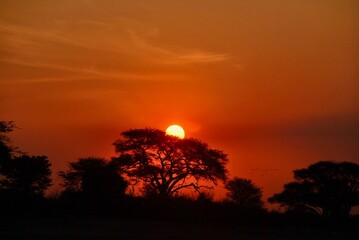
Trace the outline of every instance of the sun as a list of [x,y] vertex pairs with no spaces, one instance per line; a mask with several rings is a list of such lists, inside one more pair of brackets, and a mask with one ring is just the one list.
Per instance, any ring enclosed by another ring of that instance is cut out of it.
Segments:
[[181,126],[177,125],[173,125],[169,126],[166,130],[166,134],[168,135],[175,136],[181,139],[183,139],[185,136],[185,132],[183,128]]

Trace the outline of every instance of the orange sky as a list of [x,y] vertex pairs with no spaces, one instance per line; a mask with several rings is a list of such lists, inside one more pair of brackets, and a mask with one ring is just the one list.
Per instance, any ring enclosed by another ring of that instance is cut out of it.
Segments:
[[176,1],[160,0],[125,1],[107,0],[31,0],[2,0],[0,12],[0,120],[15,120],[19,128],[11,135],[15,145],[32,154],[47,154],[53,164],[53,172],[64,169],[66,162],[89,156],[115,156],[112,144],[121,132],[130,128],[152,127],[164,130],[174,122],[184,127],[188,137],[195,137],[229,154],[230,162],[228,166],[231,176],[250,178],[264,190],[265,198],[281,190],[283,184],[291,179],[293,169],[303,167],[320,160],[359,161],[359,0],[290,0],[223,0],[219,1],[207,0]]

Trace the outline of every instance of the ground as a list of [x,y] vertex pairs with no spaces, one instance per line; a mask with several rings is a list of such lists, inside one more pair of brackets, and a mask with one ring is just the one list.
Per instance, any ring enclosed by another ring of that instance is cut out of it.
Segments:
[[205,240],[213,240],[217,239],[226,240],[238,239],[243,240],[297,240],[301,239],[310,240],[327,239],[344,240],[359,239],[359,231],[351,232],[346,230],[338,231],[331,231],[306,228],[281,227],[269,228],[243,227],[232,225],[212,225],[185,223],[175,223],[152,221],[106,219],[92,218],[88,217],[86,218],[32,218],[10,219],[2,218],[0,222],[0,239],[49,239],[53,240],[62,239],[70,240],[74,239],[79,240],[85,240],[99,239],[103,240],[122,239],[137,239],[141,240],[146,239],[160,240],[164,239],[177,240],[188,239]]

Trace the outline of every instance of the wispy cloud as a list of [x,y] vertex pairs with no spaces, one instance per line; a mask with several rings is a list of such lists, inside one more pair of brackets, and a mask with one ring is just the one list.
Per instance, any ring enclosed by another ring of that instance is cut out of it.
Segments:
[[202,63],[219,62],[227,60],[229,57],[229,55],[225,54],[212,53],[208,52],[198,51],[197,52],[193,52],[185,54],[174,54],[173,58],[169,58],[164,62],[171,64],[183,64],[198,63]]
[[137,71],[139,68],[152,69],[162,66],[192,64],[214,63],[226,61],[230,55],[219,53],[213,53],[209,51],[194,49],[187,49],[175,47],[164,47],[159,44],[154,44],[149,39],[155,38],[159,33],[159,29],[152,27],[131,19],[117,19],[110,22],[91,20],[54,21],[49,25],[43,26],[23,25],[0,21],[0,61],[12,64],[74,72],[91,76],[110,77],[127,77],[132,78],[145,77],[149,72],[141,73]]
[[[74,67],[58,64],[32,62],[20,59],[10,58],[0,58],[0,62],[4,62],[13,64],[37,68],[44,68],[57,70],[61,70],[66,72],[79,73],[85,74],[87,79],[90,77],[95,78],[102,79],[100,78],[106,77],[107,80],[112,79],[151,79],[151,75],[147,76],[143,75],[127,73],[117,73],[101,71],[101,69],[97,69],[83,68],[74,66]],[[32,81],[44,81],[49,80],[57,81],[65,78],[58,78],[41,78]],[[80,77],[70,77],[69,81],[70,80],[76,80],[83,79],[84,76]]]

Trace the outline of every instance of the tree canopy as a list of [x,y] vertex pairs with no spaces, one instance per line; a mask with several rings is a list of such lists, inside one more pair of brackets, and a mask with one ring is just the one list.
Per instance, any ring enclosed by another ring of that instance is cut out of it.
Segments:
[[239,207],[244,208],[259,208],[263,207],[263,203],[261,199],[262,195],[262,190],[256,186],[255,185],[250,179],[240,178],[236,177],[226,182],[225,187],[228,191],[227,196],[230,200],[236,203]]
[[228,160],[226,155],[222,151],[210,148],[207,144],[196,139],[190,138],[182,139],[167,135],[162,130],[147,128],[145,129],[135,129],[123,132],[120,139],[114,143],[115,149],[119,156],[114,159],[123,173],[127,175],[133,185],[141,182],[146,190],[162,196],[170,197],[177,193],[182,189],[187,188],[193,189],[199,192],[201,188],[205,188],[209,189],[216,185],[218,180],[225,181],[227,174],[225,166]]
[[10,138],[6,134],[13,131],[15,127],[15,123],[12,121],[0,121],[0,188],[13,192],[25,194],[43,194],[44,190],[51,186],[51,172],[50,168],[51,164],[47,158],[47,156],[31,156],[26,154],[22,154],[17,148],[12,146]]
[[123,177],[119,174],[117,166],[113,162],[107,161],[102,158],[91,157],[87,158],[81,158],[77,161],[73,162],[69,162],[69,169],[66,171],[60,171],[59,176],[64,180],[63,185],[65,188],[65,190],[82,193],[89,196],[94,196],[99,198],[104,197],[113,197],[117,196],[124,195],[127,186],[127,182],[122,178]]
[[307,168],[295,170],[294,175],[295,181],[289,183],[284,186],[284,190],[280,193],[274,195],[273,197],[269,198],[269,202],[282,204],[284,206],[291,208],[300,208],[308,210],[324,216],[331,216],[336,217],[340,216],[345,217],[349,215],[352,206],[359,205],[359,165],[354,163],[346,162],[340,162],[322,161],[311,165]]
[[47,188],[51,186],[51,172],[50,168],[51,164],[46,156],[38,156],[20,155],[22,156],[15,157],[3,164],[1,170],[1,174],[3,177],[0,181],[0,187],[11,191],[16,192],[28,194],[38,194],[42,195]]
[[0,121],[0,169],[3,162],[9,160],[12,156],[15,150],[15,148],[11,146],[11,142],[10,138],[6,135],[7,133],[12,132],[15,127],[15,123],[12,121]]

